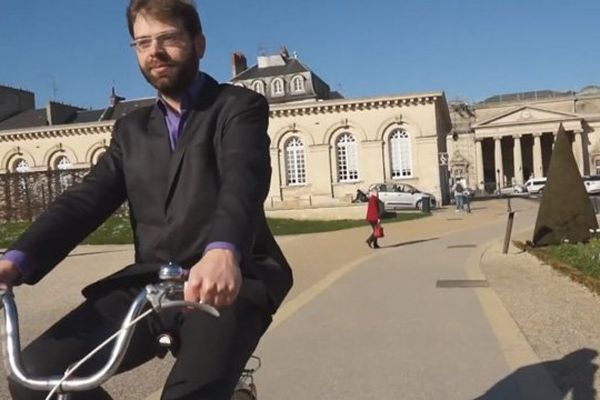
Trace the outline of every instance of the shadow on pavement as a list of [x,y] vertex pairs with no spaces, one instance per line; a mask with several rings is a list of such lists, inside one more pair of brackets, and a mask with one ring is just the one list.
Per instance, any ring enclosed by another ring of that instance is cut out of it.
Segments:
[[385,245],[379,247],[383,248],[393,248],[410,245],[434,240],[438,240],[439,238],[440,237],[435,237],[433,238],[423,239],[405,242],[395,243],[397,244]]
[[[596,393],[594,386],[594,378],[599,366],[591,362],[598,356],[598,350],[583,348],[566,355],[560,359],[530,365],[520,368],[496,384],[476,400],[503,400],[508,399],[563,400],[571,392],[571,400],[596,400]],[[544,369],[551,376],[559,391],[549,392],[544,392],[543,375]]]

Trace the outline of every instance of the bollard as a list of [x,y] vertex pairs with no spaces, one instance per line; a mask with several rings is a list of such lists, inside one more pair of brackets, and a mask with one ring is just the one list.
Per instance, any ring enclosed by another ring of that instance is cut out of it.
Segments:
[[511,197],[509,197],[511,196],[507,197],[507,212],[512,212],[511,201]]
[[514,216],[515,212],[514,211],[510,211],[508,215],[508,218],[506,230],[504,241],[504,244],[502,253],[505,254],[508,252],[508,249],[510,241],[511,235]]

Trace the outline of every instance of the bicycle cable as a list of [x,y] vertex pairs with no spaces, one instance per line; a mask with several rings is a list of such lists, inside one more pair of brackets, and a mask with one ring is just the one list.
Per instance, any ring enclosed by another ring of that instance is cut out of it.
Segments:
[[83,358],[74,365],[66,370],[64,375],[54,388],[50,391],[45,400],[51,400],[51,398],[57,391],[61,386],[76,370],[93,356],[99,351],[113,340],[123,331],[129,328],[154,311],[155,309],[151,308],[146,311],[134,319],[129,323],[125,326],[121,328],[99,345],[95,348]]

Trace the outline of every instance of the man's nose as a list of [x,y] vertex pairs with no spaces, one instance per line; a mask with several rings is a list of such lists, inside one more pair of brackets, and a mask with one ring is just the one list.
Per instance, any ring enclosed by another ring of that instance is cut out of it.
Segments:
[[164,53],[164,47],[161,41],[155,38],[153,39],[152,40],[150,45],[149,52],[151,54]]

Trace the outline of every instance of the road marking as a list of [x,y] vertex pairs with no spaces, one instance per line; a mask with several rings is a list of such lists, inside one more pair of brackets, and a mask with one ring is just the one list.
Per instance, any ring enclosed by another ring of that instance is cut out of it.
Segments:
[[488,281],[484,280],[465,280],[462,279],[458,280],[439,280],[435,283],[437,288],[468,288],[485,287],[489,287]]

